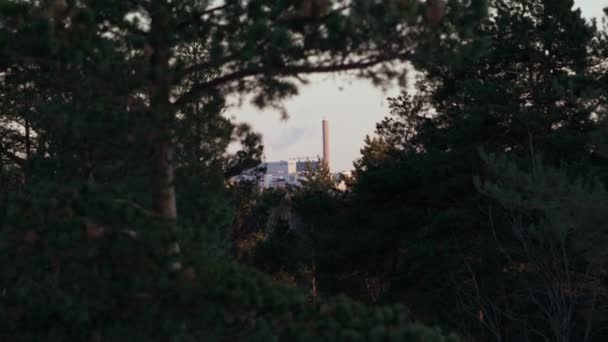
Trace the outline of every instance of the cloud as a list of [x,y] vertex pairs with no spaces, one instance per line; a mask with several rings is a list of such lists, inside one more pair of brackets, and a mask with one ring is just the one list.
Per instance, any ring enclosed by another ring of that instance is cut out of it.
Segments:
[[269,145],[273,150],[278,151],[286,149],[296,144],[306,136],[307,130],[306,128],[293,126],[286,129],[282,130],[279,137]]

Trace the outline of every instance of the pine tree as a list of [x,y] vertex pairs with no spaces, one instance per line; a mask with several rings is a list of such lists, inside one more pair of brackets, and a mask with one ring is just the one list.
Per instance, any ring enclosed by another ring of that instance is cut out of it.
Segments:
[[[66,87],[62,98],[80,97],[82,88],[95,90],[90,96],[104,98],[104,103],[113,103],[119,111],[131,108],[142,116],[137,121],[152,152],[149,162],[152,181],[152,206],[159,215],[171,221],[177,218],[176,198],[174,186],[175,138],[173,134],[177,117],[190,111],[203,98],[236,94],[253,94],[257,106],[277,106],[279,100],[297,93],[297,82],[306,74],[356,70],[358,76],[369,78],[379,83],[400,75],[401,65],[386,63],[397,60],[409,60],[436,50],[432,42],[448,33],[453,50],[467,43],[467,26],[485,14],[484,1],[473,1],[468,7],[453,1],[446,15],[416,1],[405,5],[399,2],[376,3],[367,1],[326,2],[322,11],[301,9],[297,1],[230,1],[216,5],[212,2],[186,0],[178,1],[156,0],[144,3],[137,1],[51,1],[40,3],[3,1],[2,16],[7,25],[3,26],[0,39],[6,43],[2,52],[5,66],[12,69],[32,67],[56,87],[58,83]],[[205,47],[193,57],[179,52],[194,46]],[[434,16],[432,25],[420,19],[432,12]]]
[[[479,307],[466,305],[459,301],[463,294],[476,292],[471,284],[480,284],[491,293],[483,294],[495,304],[509,302],[508,287],[519,286],[503,270],[508,262],[496,249],[495,237],[488,229],[488,207],[495,208],[494,227],[498,234],[508,234],[511,228],[504,212],[490,204],[476,190],[473,180],[475,174],[483,178],[487,172],[479,153],[480,149],[493,153],[509,155],[522,168],[528,168],[539,154],[550,168],[567,163],[567,173],[601,173],[606,161],[599,153],[593,135],[599,128],[597,117],[605,103],[605,89],[599,86],[597,75],[593,75],[594,63],[602,60],[595,48],[595,27],[583,19],[571,0],[549,1],[537,0],[499,1],[491,2],[491,18],[474,29],[486,46],[479,54],[461,64],[416,63],[421,73],[417,91],[390,100],[391,115],[377,126],[378,139],[367,141],[357,166],[357,181],[353,187],[351,223],[368,227],[362,236],[368,243],[359,245],[359,253],[380,261],[357,264],[361,268],[376,271],[389,279],[390,295],[408,302],[414,313],[432,321],[450,322],[454,328],[469,329],[464,334],[499,337],[517,339],[513,332],[517,323],[508,319],[502,320],[502,328],[490,328],[480,319]],[[454,307],[454,312],[438,311],[434,304]],[[379,263],[392,265],[386,269],[379,269]]]
[[[570,176],[566,170],[545,166],[541,158],[536,155],[530,171],[523,170],[507,158],[493,155],[482,154],[488,170],[486,180],[476,179],[476,184],[481,193],[498,202],[507,213],[507,221],[511,229],[510,234],[501,235],[497,242],[500,251],[509,262],[507,267],[518,279],[511,287],[507,303],[487,301],[484,310],[493,309],[523,322],[533,322],[537,329],[525,333],[531,338],[536,333],[542,333],[556,341],[594,341],[593,335],[601,335],[602,316],[606,313],[603,307],[605,288],[601,280],[608,261],[605,246],[608,241],[608,231],[602,223],[606,221],[608,197],[605,187],[597,178],[582,175]],[[527,306],[517,305],[518,301],[532,304]]]
[[[261,153],[260,138],[246,127],[220,117],[227,97],[251,95],[257,106],[278,106],[281,100],[297,93],[298,86],[308,74],[349,71],[380,84],[403,77],[404,61],[436,55],[436,60],[464,51],[471,38],[466,28],[485,14],[484,1],[452,1],[446,9],[441,2],[372,2],[365,0],[304,3],[294,0],[207,1],[203,0],[50,0],[46,1],[0,0],[0,65],[2,96],[0,149],[3,181],[7,169],[25,176],[0,195],[0,247],[2,258],[0,339],[65,341],[70,340],[316,340],[456,340],[432,329],[410,324],[402,306],[374,309],[341,298],[310,305],[297,290],[274,287],[268,278],[216,257],[233,214],[225,177],[256,164]],[[185,267],[175,272],[167,272],[166,263],[176,261],[165,251],[170,243]],[[234,156],[224,155],[230,140],[240,140],[244,148]],[[23,125],[23,131],[10,125]]]
[[330,193],[334,188],[334,183],[333,177],[326,162],[320,159],[314,164],[317,168],[313,168],[313,164],[309,162],[307,164],[303,175],[300,180],[301,189],[298,189],[298,192],[311,193]]

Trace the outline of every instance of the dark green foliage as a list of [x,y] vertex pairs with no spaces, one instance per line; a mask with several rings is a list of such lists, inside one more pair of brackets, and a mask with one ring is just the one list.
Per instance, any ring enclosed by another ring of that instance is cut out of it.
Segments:
[[337,239],[343,236],[341,230],[332,224],[332,220],[339,211],[340,201],[342,194],[335,189],[335,182],[325,162],[319,160],[317,168],[313,170],[312,163],[308,165],[300,180],[300,186],[294,187],[283,193],[283,198],[272,210],[273,215],[268,217],[264,239],[257,247],[255,252],[256,258],[255,263],[257,267],[276,275],[287,275],[293,277],[297,284],[311,290],[311,294],[314,299],[319,293],[332,293],[333,271],[332,263],[336,261],[332,252],[336,247]]
[[[471,40],[469,27],[485,14],[485,1],[450,2],[449,15],[431,26],[422,19],[428,6],[416,1],[403,5],[362,1],[334,1],[316,13],[303,13],[299,1],[229,1],[219,6],[205,1],[178,1],[156,0],[144,3],[137,1],[53,1],[33,2],[4,0],[0,40],[7,42],[0,49],[3,77],[3,123],[27,126],[35,133],[24,146],[3,134],[1,152],[3,163],[23,164],[21,153],[29,158],[34,148],[39,159],[52,159],[52,167],[59,170],[57,181],[63,181],[78,168],[80,178],[111,182],[103,177],[116,178],[125,173],[137,183],[138,202],[173,220],[177,219],[174,175],[184,160],[222,166],[228,176],[257,165],[262,152],[258,137],[243,126],[235,127],[220,116],[225,96],[253,94],[253,102],[260,107],[280,105],[279,101],[296,93],[304,74],[349,71],[380,84],[405,76],[403,64],[386,62],[408,60],[434,52],[439,41],[450,46],[444,53],[451,56]],[[222,155],[233,133],[244,146],[243,150],[227,158]],[[19,97],[22,90],[34,95],[26,100]]]
[[[329,214],[330,210],[319,210],[315,217],[334,234],[333,243],[326,253],[341,261],[332,272],[352,281],[338,285],[333,291],[354,293],[353,288],[366,286],[368,291],[359,292],[357,297],[365,300],[407,303],[414,316],[427,322],[439,323],[480,340],[517,341],[564,337],[540,318],[546,306],[535,304],[536,297],[524,296],[514,290],[530,291],[545,290],[542,284],[521,273],[517,262],[531,263],[531,254],[514,261],[507,257],[496,241],[512,246],[517,244],[510,213],[494,196],[490,199],[477,192],[474,177],[484,180],[493,175],[478,151],[508,156],[520,169],[529,170],[537,155],[542,155],[546,166],[568,176],[585,174],[605,180],[606,160],[602,146],[605,133],[603,126],[606,95],[602,75],[605,58],[594,37],[603,35],[572,9],[573,1],[491,1],[493,17],[474,29],[484,47],[472,55],[465,54],[463,63],[416,63],[421,71],[416,92],[391,99],[391,115],[377,126],[377,137],[367,139],[356,167],[355,181],[337,213]],[[560,211],[550,229],[556,229],[567,222],[589,240],[596,236],[594,232],[584,232],[582,217],[597,218],[603,207],[591,204],[602,199],[592,192],[585,198],[582,186],[579,193],[568,185],[570,178],[553,179],[546,184],[518,173],[511,182],[561,187],[522,205],[533,212],[534,206],[557,204],[545,196],[572,197],[550,210]],[[585,335],[588,310],[595,307],[586,302],[572,312],[572,321],[562,324],[573,339],[602,340],[601,336]],[[516,187],[511,193],[526,197],[526,188]],[[594,313],[605,316],[605,298]],[[574,222],[561,216],[568,213],[582,219]],[[371,296],[373,285],[379,290]]]
[[399,306],[370,308],[341,297],[311,305],[300,291],[275,285],[265,276],[214,257],[201,257],[200,244],[184,229],[178,239],[183,246],[185,268],[181,274],[171,276],[166,269],[167,258],[165,246],[172,237],[164,225],[149,212],[130,203],[105,197],[93,188],[83,188],[78,191],[66,191],[53,186],[45,189],[38,185],[36,192],[27,191],[19,195],[11,195],[9,204],[0,211],[1,235],[0,246],[3,269],[0,285],[3,290],[0,300],[0,335],[4,341],[39,341],[92,340],[115,341],[131,340],[167,341],[269,341],[274,340],[299,341],[457,341],[454,337],[443,337],[438,331],[410,323],[405,309]]
[[[606,300],[607,290],[604,278],[608,260],[605,247],[608,242],[608,231],[606,227],[608,195],[603,184],[596,179],[582,176],[571,177],[563,169],[547,168],[539,158],[535,158],[531,170],[526,173],[509,160],[491,155],[482,155],[489,168],[486,181],[477,180],[478,188],[482,193],[499,202],[506,211],[511,227],[511,233],[497,238],[497,246],[511,265],[520,265],[519,273],[503,303],[496,301],[490,304],[505,314],[536,326],[525,333],[527,338],[533,338],[537,334],[543,334],[556,341],[591,340],[593,335],[600,333],[608,318],[603,307]],[[506,304],[531,302],[529,307]],[[591,314],[585,313],[591,307]],[[490,221],[493,215],[490,211]]]
[[[41,1],[0,0],[0,246],[3,271],[0,277],[0,340],[132,340],[191,341],[354,340],[453,341],[433,330],[408,323],[403,307],[370,308],[342,298],[310,304],[298,290],[277,287],[263,275],[236,266],[222,258],[237,240],[230,232],[254,231],[269,209],[246,209],[256,193],[228,184],[230,177],[258,167],[263,151],[260,137],[247,126],[222,117],[226,96],[251,94],[257,106],[279,106],[281,100],[296,93],[303,76],[314,73],[349,71],[383,85],[394,79],[404,80],[404,63],[385,63],[430,56],[439,48],[446,48],[432,60],[439,61],[460,53],[471,40],[470,27],[485,14],[485,1],[451,1],[446,16],[431,21],[425,14],[432,4],[355,1],[334,1],[334,7],[307,14],[301,11],[300,1],[226,1],[218,5],[208,1],[57,0]],[[317,212],[335,199],[314,191],[301,198],[298,207]],[[314,251],[326,249],[333,240],[316,220]],[[240,142],[242,149],[233,154],[225,153],[231,142]],[[166,270],[178,257],[184,267]],[[238,222],[242,217],[257,217],[251,223]],[[327,186],[325,173],[318,185]]]

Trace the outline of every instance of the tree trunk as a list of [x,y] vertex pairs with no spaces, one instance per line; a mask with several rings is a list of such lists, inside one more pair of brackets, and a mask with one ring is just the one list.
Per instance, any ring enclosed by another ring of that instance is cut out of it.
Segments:
[[174,182],[173,153],[173,148],[169,139],[158,138],[153,143],[152,169],[153,173],[152,178],[152,192],[153,210],[160,216],[173,222],[177,219],[176,196]]
[[313,260],[311,267],[311,292],[312,302],[316,304],[317,294],[318,296],[317,279],[316,268],[316,264]]
[[316,303],[318,295],[318,291],[317,270],[316,245],[313,238],[313,248],[312,252],[311,269],[311,289],[312,303]]
[[150,83],[149,87],[150,105],[150,113],[152,117],[152,139],[151,143],[152,151],[152,200],[153,210],[161,217],[173,222],[177,219],[176,198],[174,179],[174,174],[172,136],[172,126],[174,115],[170,103],[170,67],[169,62],[171,50],[168,44],[169,40],[166,13],[166,9],[162,1],[156,1],[151,3],[151,26],[149,46],[152,52],[150,60]]
[[[171,85],[171,70],[170,65],[171,47],[169,46],[170,36],[166,14],[168,10],[164,1],[152,1],[150,9],[151,16],[149,48],[152,52],[150,59],[150,81],[149,88],[152,137],[151,145],[152,151],[152,192],[152,204],[154,212],[169,222],[169,228],[175,232],[177,217],[176,197],[174,168],[173,125],[175,113],[170,103]],[[173,273],[182,270],[180,246],[176,235],[174,240],[169,247],[168,254],[170,258],[169,265],[169,271]]]

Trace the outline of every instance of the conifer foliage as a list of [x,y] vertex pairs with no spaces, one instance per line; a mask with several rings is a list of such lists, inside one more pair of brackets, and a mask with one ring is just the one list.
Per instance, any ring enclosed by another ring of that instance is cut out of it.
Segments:
[[[381,85],[405,78],[403,62],[418,59],[442,60],[466,53],[472,43],[471,26],[486,14],[485,1],[444,1],[278,0],[106,0],[0,0],[0,251],[3,270],[0,280],[0,340],[181,341],[327,341],[344,340],[455,341],[436,330],[413,324],[401,306],[371,308],[343,298],[310,303],[300,291],[277,286],[264,276],[226,261],[237,208],[235,188],[227,184],[228,178],[259,166],[263,151],[260,136],[247,126],[222,117],[227,101],[250,94],[258,107],[280,107],[280,100],[296,94],[308,74],[348,71]],[[242,145],[236,153],[226,152],[232,142]]]

